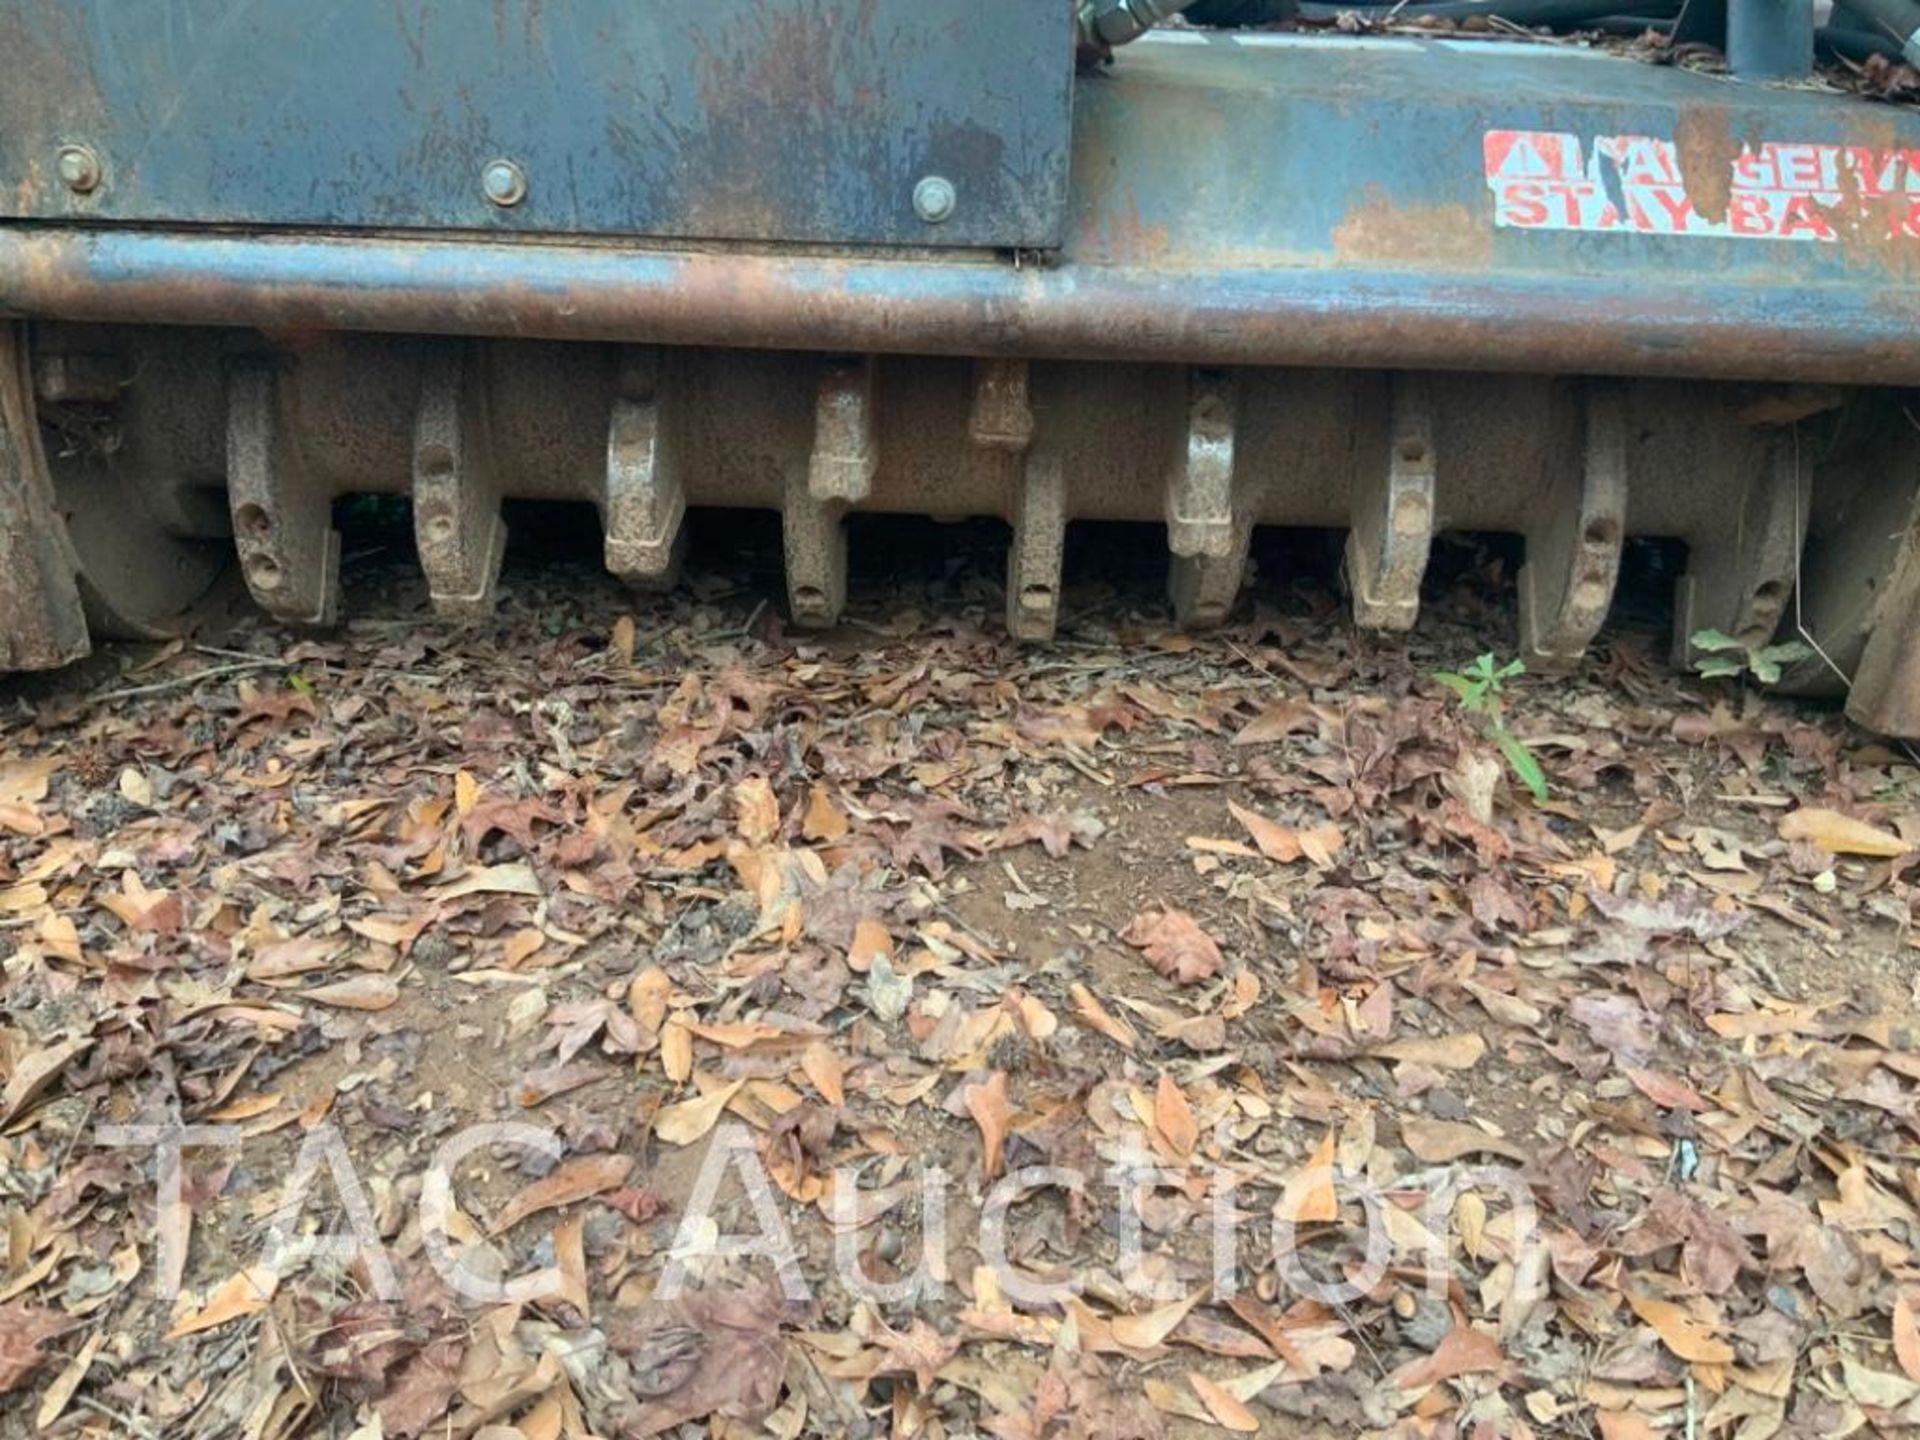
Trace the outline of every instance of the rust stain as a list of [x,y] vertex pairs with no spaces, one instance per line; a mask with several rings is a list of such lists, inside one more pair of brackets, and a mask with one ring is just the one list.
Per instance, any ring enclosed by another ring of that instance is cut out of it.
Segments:
[[1149,224],[1142,217],[1135,195],[1129,190],[1124,204],[1103,229],[1100,248],[1118,264],[1156,263],[1168,258],[1172,250],[1170,234],[1165,224]]
[[1734,184],[1734,168],[1744,146],[1732,136],[1729,112],[1716,106],[1689,106],[1682,108],[1674,128],[1674,147],[1685,195],[1695,211],[1709,222],[1723,223],[1728,215]]
[[1356,263],[1378,262],[1477,269],[1489,268],[1493,259],[1494,230],[1486,217],[1461,204],[1399,206],[1379,186],[1370,186],[1361,202],[1353,206],[1333,232],[1335,252],[1340,261]]
[[1892,123],[1876,120],[1858,127],[1853,141],[1841,153],[1837,170],[1839,197],[1835,203],[1810,202],[1849,262],[1876,269],[1898,281],[1910,283],[1920,275],[1920,207],[1906,191],[1913,165],[1912,152],[1901,144],[1898,130]]

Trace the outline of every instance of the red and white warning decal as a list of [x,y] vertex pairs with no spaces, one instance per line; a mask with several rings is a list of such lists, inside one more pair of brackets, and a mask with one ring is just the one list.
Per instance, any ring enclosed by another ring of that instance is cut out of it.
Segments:
[[1645,136],[1598,136],[1587,142],[1570,133],[1495,129],[1484,136],[1485,175],[1494,199],[1495,225],[1500,228],[1831,242],[1848,235],[1920,239],[1920,151],[1808,143],[1767,142],[1743,148],[1722,174],[1687,174],[1674,142]]

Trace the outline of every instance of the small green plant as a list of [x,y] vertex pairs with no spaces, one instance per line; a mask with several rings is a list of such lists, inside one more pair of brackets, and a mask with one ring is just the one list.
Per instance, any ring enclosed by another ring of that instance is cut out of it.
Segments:
[[1525,664],[1517,659],[1501,665],[1491,652],[1478,656],[1465,672],[1435,671],[1432,678],[1453,692],[1464,710],[1479,718],[1511,769],[1539,803],[1548,799],[1549,789],[1544,770],[1526,742],[1507,727],[1503,713],[1504,682],[1525,673]]
[[1814,653],[1810,646],[1798,640],[1763,646],[1751,646],[1719,630],[1710,628],[1694,632],[1689,638],[1693,648],[1704,653],[1694,663],[1695,672],[1706,678],[1722,678],[1749,675],[1763,685],[1779,682],[1784,667],[1811,658]]

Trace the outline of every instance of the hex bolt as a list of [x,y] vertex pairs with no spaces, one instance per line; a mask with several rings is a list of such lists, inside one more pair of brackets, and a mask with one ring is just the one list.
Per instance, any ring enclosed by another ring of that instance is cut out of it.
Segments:
[[525,173],[517,163],[508,159],[498,159],[486,164],[482,174],[482,189],[488,201],[498,207],[509,208],[517,205],[525,199],[528,188]]
[[928,175],[918,181],[913,192],[914,207],[919,218],[929,224],[939,224],[950,218],[956,208],[957,196],[953,183],[941,175]]
[[98,188],[102,179],[101,163],[96,153],[86,145],[74,144],[61,147],[57,153],[57,170],[62,181],[72,192],[82,195],[90,194]]

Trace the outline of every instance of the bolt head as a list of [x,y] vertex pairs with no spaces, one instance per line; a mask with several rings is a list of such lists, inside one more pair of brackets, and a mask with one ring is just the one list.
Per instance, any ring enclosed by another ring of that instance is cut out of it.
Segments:
[[505,158],[487,163],[482,172],[482,190],[489,202],[504,209],[517,205],[526,197],[528,187],[525,173],[517,163]]
[[941,175],[928,175],[919,180],[913,191],[913,202],[917,215],[927,224],[938,224],[947,220],[953,213],[957,204],[957,193],[951,181]]
[[69,145],[59,148],[56,159],[57,171],[63,183],[76,194],[88,194],[98,188],[102,178],[101,164],[95,152],[86,145]]

